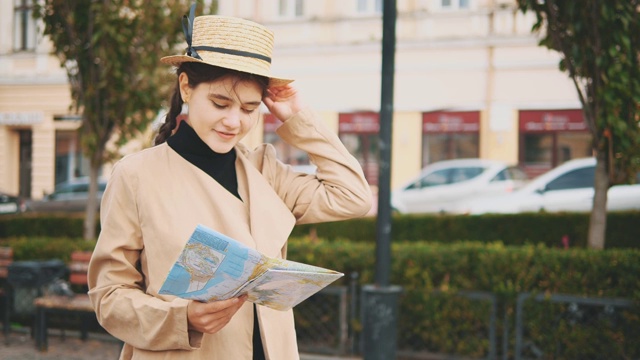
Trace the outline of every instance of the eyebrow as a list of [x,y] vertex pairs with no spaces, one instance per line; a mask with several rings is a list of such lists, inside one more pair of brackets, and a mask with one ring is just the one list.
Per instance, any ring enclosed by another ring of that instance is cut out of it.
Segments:
[[[227,101],[232,101],[234,100],[230,98],[221,94],[209,94],[209,98],[213,99],[217,99]],[[251,101],[242,103],[242,105],[246,106],[247,105],[258,106],[261,104],[261,100],[257,101]]]

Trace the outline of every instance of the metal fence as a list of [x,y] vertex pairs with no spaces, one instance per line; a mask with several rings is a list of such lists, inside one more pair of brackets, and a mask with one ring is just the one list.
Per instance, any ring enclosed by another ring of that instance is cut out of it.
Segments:
[[[640,306],[629,299],[609,298],[590,298],[559,294],[520,294],[514,299],[509,299],[486,292],[463,291],[459,292],[441,291],[426,292],[404,288],[400,301],[398,325],[397,360],[416,360],[509,359],[522,360],[545,359],[640,359]],[[363,322],[360,316],[361,297],[357,274],[352,274],[349,285],[327,287],[294,308],[298,345],[302,352],[333,355],[357,355],[363,353],[360,338]],[[30,287],[18,287],[13,294],[14,315],[26,315],[30,320],[31,304],[38,291]]]
[[[400,304],[398,325],[397,360],[458,359],[511,359],[520,360],[543,359],[640,359],[640,308],[628,299],[604,298],[590,298],[558,294],[519,294],[516,299],[507,299],[488,292],[444,292],[436,291],[427,293],[405,289]],[[351,355],[363,354],[359,337],[363,320],[358,318],[360,301],[359,286],[355,277],[348,287],[328,287],[294,308],[300,350],[309,353]],[[405,305],[413,301],[424,301],[424,306],[418,307],[422,314],[412,313],[416,307]]]
[[[588,298],[558,294],[535,294],[523,293],[517,297],[516,314],[516,335],[514,356],[515,360],[534,359],[640,359],[640,322],[638,318],[639,313],[631,300],[615,298]],[[584,346],[584,340],[584,336],[589,338],[589,346]],[[581,338],[576,338],[576,329],[580,329]]]

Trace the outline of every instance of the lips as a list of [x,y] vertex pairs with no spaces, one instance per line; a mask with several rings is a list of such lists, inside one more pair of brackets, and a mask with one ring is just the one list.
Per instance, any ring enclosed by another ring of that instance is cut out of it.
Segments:
[[235,137],[236,135],[235,133],[231,133],[214,130],[221,138],[226,139],[231,139]]

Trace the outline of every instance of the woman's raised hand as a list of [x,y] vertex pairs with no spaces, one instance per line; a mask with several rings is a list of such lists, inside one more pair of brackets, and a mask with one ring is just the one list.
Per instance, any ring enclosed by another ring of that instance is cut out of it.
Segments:
[[298,92],[295,88],[288,84],[283,86],[271,87],[267,90],[267,94],[262,100],[272,114],[280,120],[285,121],[303,109],[303,105]]

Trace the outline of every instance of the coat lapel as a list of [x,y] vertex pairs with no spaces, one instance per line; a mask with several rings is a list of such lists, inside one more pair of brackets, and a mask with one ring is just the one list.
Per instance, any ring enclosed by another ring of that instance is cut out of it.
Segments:
[[239,150],[238,154],[237,173],[240,194],[249,209],[249,218],[250,230],[256,243],[257,250],[270,257],[286,257],[286,243],[295,223],[295,219],[293,215],[265,178],[247,158]]

